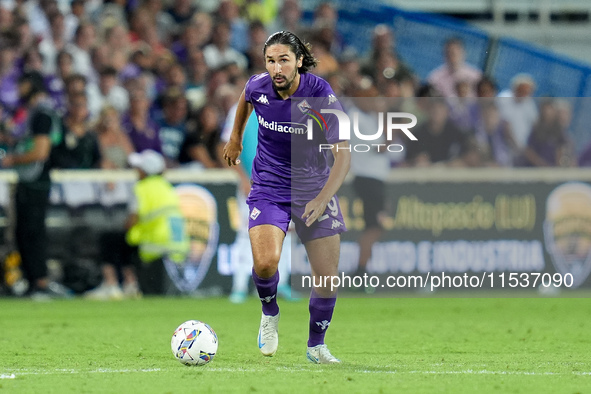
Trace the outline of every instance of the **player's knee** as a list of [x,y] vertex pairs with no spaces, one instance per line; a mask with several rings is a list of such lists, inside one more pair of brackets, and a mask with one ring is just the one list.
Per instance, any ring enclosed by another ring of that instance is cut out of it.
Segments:
[[270,277],[274,275],[277,270],[279,260],[280,256],[279,254],[270,253],[255,259],[255,271],[259,277]]

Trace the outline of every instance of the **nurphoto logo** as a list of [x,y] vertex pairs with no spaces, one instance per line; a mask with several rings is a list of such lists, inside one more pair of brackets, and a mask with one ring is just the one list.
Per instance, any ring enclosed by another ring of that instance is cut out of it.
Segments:
[[[385,117],[383,112],[377,112],[378,122],[378,127],[376,132],[372,134],[365,134],[360,131],[359,122],[359,112],[353,112],[353,132],[358,139],[364,141],[368,141],[368,143],[354,144],[347,147],[342,147],[336,146],[337,150],[342,149],[357,152],[367,152],[371,150],[395,152],[402,152],[403,146],[399,144],[394,144],[376,143],[370,144],[369,141],[381,141],[384,133],[384,117],[386,120],[386,139],[391,142],[394,130],[401,130],[410,140],[417,141],[416,136],[409,130],[417,124],[417,119],[414,114],[403,112],[387,112]],[[351,121],[349,117],[345,112],[335,109],[321,109],[320,113],[307,106],[300,106],[300,110],[305,109],[307,114],[315,120],[322,130],[326,130],[328,127],[326,120],[322,114],[331,114],[337,116],[339,131],[339,140],[351,140]],[[313,121],[309,118],[307,128],[307,140],[313,140]],[[319,144],[319,151],[328,150],[335,148],[334,144]],[[410,122],[399,123],[405,119]]]

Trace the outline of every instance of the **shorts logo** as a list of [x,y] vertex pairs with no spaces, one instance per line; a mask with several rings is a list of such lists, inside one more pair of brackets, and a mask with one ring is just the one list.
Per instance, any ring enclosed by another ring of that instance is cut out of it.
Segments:
[[342,226],[342,223],[339,221],[335,219],[333,219],[331,229],[334,229]]
[[260,215],[261,211],[255,207],[254,207],[251,212],[250,217],[252,220],[256,220],[259,215]]

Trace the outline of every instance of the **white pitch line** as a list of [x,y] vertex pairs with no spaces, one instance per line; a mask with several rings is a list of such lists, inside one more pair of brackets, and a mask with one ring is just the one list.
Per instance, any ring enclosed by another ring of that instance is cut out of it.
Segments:
[[101,368],[94,370],[88,370],[62,369],[58,369],[50,371],[39,371],[17,370],[13,372],[6,374],[0,374],[0,379],[15,379],[16,376],[25,375],[46,375],[69,374],[98,373],[128,373],[159,372],[163,370],[158,368],[150,369],[140,369],[136,370],[132,369],[105,369]]
[[[401,375],[410,374],[441,375],[502,375],[535,376],[570,375],[589,376],[591,372],[542,372],[520,371],[507,371],[475,370],[467,369],[469,370],[441,371],[431,371],[427,370],[423,371],[413,370],[409,371],[387,370],[357,370],[351,371],[356,373],[379,374],[397,374]],[[101,368],[92,370],[58,369],[50,371],[32,371],[24,369],[8,371],[5,373],[0,373],[0,379],[15,379],[19,376],[26,375],[47,375],[68,374],[103,373],[107,374],[114,373],[139,373],[162,372],[169,372],[179,370],[174,368],[166,369],[157,368],[145,369],[116,369]],[[263,369],[272,369],[270,368],[235,368],[213,367],[208,366],[198,369],[201,371],[208,372],[240,372],[255,373],[259,372]],[[295,373],[300,372],[320,372],[324,369],[313,367],[309,368],[295,367],[294,368],[284,367],[273,368],[278,371]]]

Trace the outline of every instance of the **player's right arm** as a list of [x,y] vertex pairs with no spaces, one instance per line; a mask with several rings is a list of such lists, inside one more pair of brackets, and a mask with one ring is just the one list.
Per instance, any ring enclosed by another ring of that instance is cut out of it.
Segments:
[[253,108],[252,104],[246,101],[245,96],[245,91],[243,91],[238,102],[234,124],[231,136],[224,148],[223,153],[224,160],[226,160],[229,166],[240,164],[238,158],[242,150],[242,143],[245,127]]

